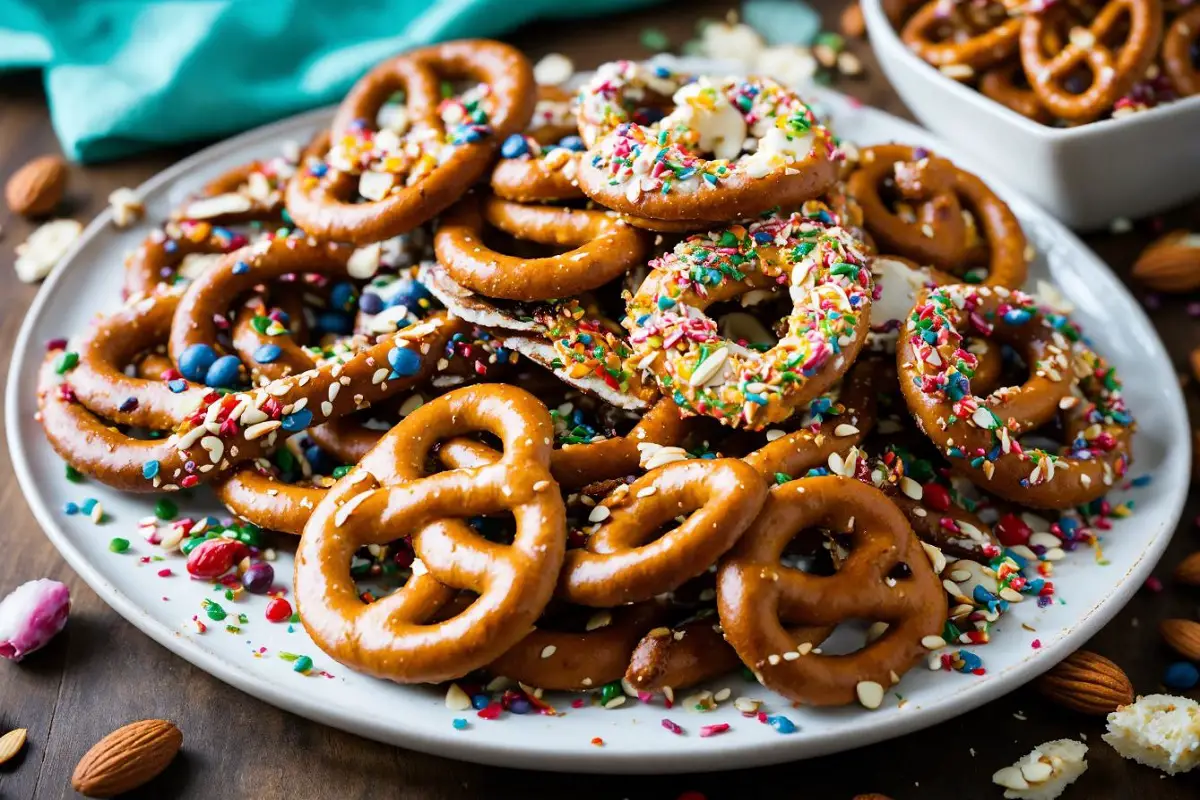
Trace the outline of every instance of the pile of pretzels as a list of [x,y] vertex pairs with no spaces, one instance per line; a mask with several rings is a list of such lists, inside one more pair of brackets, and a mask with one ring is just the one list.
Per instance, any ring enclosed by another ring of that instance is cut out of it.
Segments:
[[[585,691],[623,680],[637,691],[671,693],[745,666],[762,684],[801,704],[875,706],[916,662],[995,620],[994,593],[1014,602],[1039,585],[1020,576],[1045,548],[998,537],[983,516],[1032,508],[1051,514],[1096,502],[1128,471],[1133,424],[1114,374],[1065,315],[1020,292],[1030,254],[1016,217],[981,179],[924,150],[890,143],[860,150],[842,143],[795,92],[765,77],[706,77],[625,61],[603,65],[576,93],[537,84],[522,54],[496,41],[456,41],[416,50],[381,63],[353,87],[331,123],[305,147],[223,174],[185,203],[126,260],[125,304],[72,340],[52,343],[38,382],[39,420],[51,445],[73,469],[124,492],[164,493],[207,484],[238,519],[294,537],[294,594],[302,623],[319,648],[351,669],[407,684],[499,675],[535,689]],[[875,622],[871,638],[854,653],[824,653],[822,643],[845,621]],[[353,564],[386,563],[398,584],[365,589]],[[947,591],[965,573],[979,588]]]
[[1071,126],[1135,112],[1200,93],[1200,5],[1186,0],[970,0],[884,0],[885,12],[907,46],[918,56],[950,77],[977,87],[985,95],[1021,115],[1046,125]]

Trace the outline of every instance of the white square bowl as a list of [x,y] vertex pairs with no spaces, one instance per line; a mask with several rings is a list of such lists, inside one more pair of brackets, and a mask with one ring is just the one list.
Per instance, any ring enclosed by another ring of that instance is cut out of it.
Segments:
[[883,71],[905,104],[924,126],[975,156],[1058,219],[1073,228],[1086,230],[1104,227],[1117,217],[1136,218],[1155,214],[1200,195],[1200,95],[1116,119],[1108,119],[1071,128],[1053,128],[1032,121],[943,74],[916,56],[905,46],[883,12],[880,0],[861,0],[871,42]]

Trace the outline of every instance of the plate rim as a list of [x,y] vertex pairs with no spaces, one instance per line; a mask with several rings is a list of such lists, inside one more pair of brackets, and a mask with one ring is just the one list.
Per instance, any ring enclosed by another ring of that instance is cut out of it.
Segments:
[[[21,435],[19,408],[24,384],[19,377],[28,360],[37,318],[81,249],[109,226],[113,214],[107,207],[89,224],[43,284],[22,320],[7,378],[5,431],[15,474],[27,502],[43,532],[76,573],[115,611],[145,634],[176,655],[226,683],[277,708],[353,734],[439,756],[499,766],[522,767],[546,771],[658,773],[704,772],[801,760],[856,748],[915,732],[963,714],[1007,694],[1054,666],[1107,624],[1123,608],[1158,561],[1178,526],[1187,493],[1186,478],[1163,503],[1171,503],[1168,529],[1157,531],[1113,591],[1079,616],[1056,641],[1023,657],[1003,672],[953,693],[956,702],[940,702],[860,731],[828,731],[801,738],[781,737],[767,742],[735,739],[718,751],[699,748],[664,755],[650,752],[615,753],[579,745],[531,750],[462,735],[447,725],[445,731],[397,727],[322,705],[318,695],[294,693],[250,672],[156,620],[118,587],[108,581],[73,544],[38,489]],[[327,106],[264,125],[206,147],[149,178],[136,189],[139,196],[164,188],[206,162],[233,153],[266,136],[305,125],[317,126],[331,115],[335,106]],[[1107,280],[1126,295],[1154,335],[1158,361],[1171,362],[1159,335],[1132,296],[1101,259],[1061,223],[1047,216],[1052,226],[1071,243],[1092,255]],[[944,144],[940,137],[903,119],[830,90],[812,93],[816,101],[828,100],[854,112],[882,115],[906,128],[914,128],[936,147]],[[1155,411],[1179,419],[1187,419],[1181,389],[1174,383]],[[987,179],[1004,198],[1017,198],[1036,209],[1033,203],[1000,180]],[[1181,436],[1183,450],[1190,450],[1190,441]],[[961,159],[975,169],[973,159]]]

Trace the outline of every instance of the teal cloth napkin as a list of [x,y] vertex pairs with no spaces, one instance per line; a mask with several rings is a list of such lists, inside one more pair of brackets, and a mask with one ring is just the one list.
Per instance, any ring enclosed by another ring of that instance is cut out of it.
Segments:
[[43,68],[53,123],[66,155],[86,163],[113,159],[166,143],[219,137],[339,99],[356,79],[378,61],[415,46],[453,38],[498,36],[536,18],[565,18],[607,13],[654,2],[647,0],[282,0],[0,0],[0,68]]

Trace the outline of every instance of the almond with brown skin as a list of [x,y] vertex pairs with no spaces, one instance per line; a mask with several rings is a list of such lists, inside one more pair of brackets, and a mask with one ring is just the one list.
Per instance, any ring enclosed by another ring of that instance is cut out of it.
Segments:
[[1132,269],[1132,277],[1151,289],[1169,293],[1183,293],[1200,289],[1200,234],[1194,234],[1187,230],[1178,230],[1167,234],[1154,242],[1145,249]]
[[1174,579],[1181,583],[1193,586],[1200,586],[1200,550],[1184,558],[1176,567],[1173,573]]
[[173,723],[162,720],[145,720],[126,725],[103,738],[87,752],[78,764],[70,782],[76,791],[88,797],[106,798],[126,792],[143,785],[162,772],[176,756],[182,745],[182,733]]
[[1160,633],[1165,643],[1179,654],[1192,661],[1200,661],[1200,623],[1183,619],[1169,619],[1160,623],[1159,628]]
[[1093,652],[1080,650],[1069,656],[1038,679],[1034,686],[1047,698],[1065,707],[1081,713],[1093,715],[1108,715],[1119,706],[1134,702],[1133,686],[1122,669],[1110,660]]
[[62,198],[67,184],[68,168],[65,160],[61,156],[47,155],[35,159],[27,163],[9,178],[5,188],[5,198],[10,209],[15,213],[27,216],[40,216],[48,214],[58,205]]

